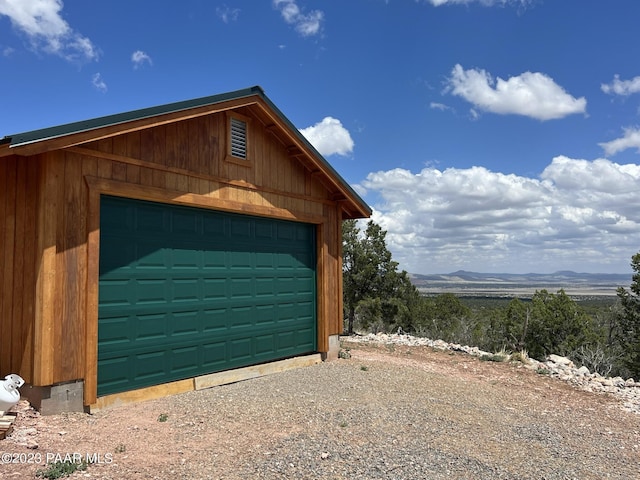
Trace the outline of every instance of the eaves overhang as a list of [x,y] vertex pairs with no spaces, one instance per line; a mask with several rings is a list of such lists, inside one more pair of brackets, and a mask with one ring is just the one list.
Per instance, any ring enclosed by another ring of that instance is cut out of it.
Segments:
[[56,126],[5,136],[0,143],[7,143],[12,147],[18,147],[36,142],[40,142],[79,133],[127,123],[138,120],[149,119],[167,114],[190,110],[195,108],[218,104],[225,101],[238,99],[264,93],[259,85],[254,87],[216,95],[135,110]]
[[219,111],[228,110],[258,103],[269,113],[306,157],[310,159],[319,174],[325,176],[338,192],[336,196],[338,201],[351,203],[353,208],[345,209],[348,218],[370,217],[372,211],[370,207],[324,158],[267,96],[261,86],[253,86],[248,88],[225,93],[115,114],[6,136],[0,139],[0,157],[14,154],[26,156],[76,145],[133,131],[204,115]]

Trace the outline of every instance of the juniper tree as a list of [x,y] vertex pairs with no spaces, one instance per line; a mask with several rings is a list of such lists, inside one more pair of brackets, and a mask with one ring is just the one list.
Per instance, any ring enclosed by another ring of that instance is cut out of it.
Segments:
[[535,292],[531,302],[531,311],[525,339],[525,345],[532,358],[542,359],[550,354],[555,354],[567,356],[572,356],[580,346],[591,343],[596,339],[591,318],[587,315],[585,311],[561,289],[555,295],[543,289]]
[[620,313],[617,340],[620,346],[623,357],[622,361],[629,371],[630,375],[636,378],[640,378],[640,253],[636,253],[632,258],[631,267],[635,273],[632,276],[632,283],[628,292],[624,287],[618,288],[617,294],[621,302],[622,309]]
[[364,328],[375,321],[382,322],[386,328],[398,326],[407,329],[411,328],[413,310],[420,299],[419,293],[410,281],[406,271],[398,272],[398,263],[394,261],[386,243],[386,231],[373,221],[369,221],[364,232],[359,229],[355,220],[345,220],[343,224],[343,300],[348,334],[353,333],[356,316],[359,306]]

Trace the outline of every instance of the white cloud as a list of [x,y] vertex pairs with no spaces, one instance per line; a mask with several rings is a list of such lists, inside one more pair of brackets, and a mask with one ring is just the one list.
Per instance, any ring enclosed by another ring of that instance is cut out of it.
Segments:
[[604,149],[605,154],[610,156],[627,149],[636,148],[640,154],[640,130],[639,126],[634,128],[623,128],[624,136],[611,141],[597,144]]
[[62,0],[0,0],[0,14],[8,17],[15,28],[26,35],[34,49],[57,55],[70,61],[84,61],[97,60],[98,52],[91,40],[74,31],[62,17],[61,12],[63,5]]
[[431,102],[430,104],[430,108],[442,111],[451,110],[451,107],[447,106],[446,104],[435,102]]
[[308,13],[303,13],[302,9],[297,4],[295,0],[273,0],[274,7],[279,10],[285,22],[293,26],[298,33],[304,37],[317,35],[321,32],[324,13],[319,10],[314,10]]
[[563,269],[600,272],[627,272],[630,257],[637,252],[640,233],[640,164],[620,165],[604,159],[590,161],[558,156],[552,161],[538,178],[502,174],[479,167],[440,170],[429,167],[415,173],[402,169],[371,172],[358,188],[369,197],[375,197],[373,218],[386,230],[389,248],[403,269],[416,273],[444,273],[459,269],[500,272],[550,272]]
[[135,70],[141,67],[145,64],[152,65],[152,60],[150,56],[141,50],[136,50],[138,51],[133,52],[131,58],[133,64]]
[[499,78],[494,80],[490,74],[484,70],[478,69],[464,70],[462,66],[458,64],[453,68],[445,91],[461,97],[473,104],[476,108],[486,111],[499,114],[513,114],[525,116],[540,120],[558,119],[575,113],[586,113],[586,101],[584,97],[577,99],[567,93],[549,77],[541,73],[526,72],[506,80]]
[[216,7],[216,13],[221,20],[225,23],[229,23],[229,22],[237,20],[241,11],[240,9],[236,8],[230,8],[225,4],[221,7]]
[[637,76],[630,80],[620,80],[619,75],[615,74],[613,81],[609,84],[602,84],[601,87],[602,91],[608,94],[613,94],[625,96],[640,92],[640,76]]
[[334,154],[346,156],[353,151],[354,143],[348,130],[343,127],[340,120],[330,117],[325,117],[322,121],[314,125],[300,130],[300,131],[307,139],[322,155],[327,156]]
[[92,84],[96,90],[100,91],[100,92],[104,93],[108,90],[107,86],[100,73],[95,73],[92,77]]

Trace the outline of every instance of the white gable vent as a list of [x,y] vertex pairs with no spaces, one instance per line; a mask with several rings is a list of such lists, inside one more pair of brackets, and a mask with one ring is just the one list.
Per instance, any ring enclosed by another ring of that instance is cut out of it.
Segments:
[[231,155],[234,157],[245,159],[247,158],[247,124],[245,121],[232,117],[230,122],[231,146]]

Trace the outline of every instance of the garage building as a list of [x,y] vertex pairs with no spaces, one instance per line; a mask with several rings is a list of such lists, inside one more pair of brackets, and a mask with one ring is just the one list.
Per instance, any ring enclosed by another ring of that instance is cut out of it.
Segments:
[[319,353],[324,359],[336,357],[342,325],[341,220],[369,217],[371,210],[266,96],[260,86],[247,89],[8,136],[0,140],[0,375],[19,373],[28,383],[21,391],[44,413],[102,407],[117,401],[130,401],[188,390],[208,375]]

